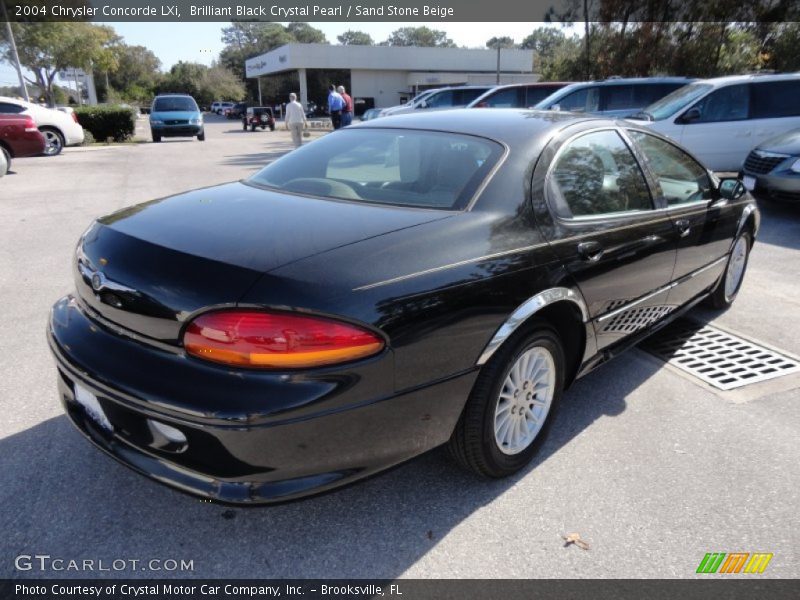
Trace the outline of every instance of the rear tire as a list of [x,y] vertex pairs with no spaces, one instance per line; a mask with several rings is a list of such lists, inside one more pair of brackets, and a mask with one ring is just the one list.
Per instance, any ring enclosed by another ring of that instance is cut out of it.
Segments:
[[750,232],[743,232],[735,240],[727,261],[725,271],[717,286],[708,298],[708,303],[715,309],[726,309],[730,307],[736,298],[741,287],[748,263],[750,249],[752,245],[752,238]]
[[448,444],[448,452],[460,466],[484,477],[497,478],[509,476],[528,465],[545,439],[556,413],[564,385],[565,360],[563,347],[556,332],[544,322],[535,322],[533,329],[510,340],[502,346],[481,370],[465,407]]
[[44,135],[46,142],[44,153],[47,156],[55,156],[61,153],[65,145],[64,137],[61,132],[54,128],[45,126],[39,128],[41,133]]
[[205,135],[204,131],[197,135],[198,142],[199,141],[205,141]]
[[156,143],[160,143],[162,138],[160,138],[162,137],[151,130],[151,134],[153,142]]
[[275,124],[271,124],[269,127],[271,132],[274,132],[276,128]]

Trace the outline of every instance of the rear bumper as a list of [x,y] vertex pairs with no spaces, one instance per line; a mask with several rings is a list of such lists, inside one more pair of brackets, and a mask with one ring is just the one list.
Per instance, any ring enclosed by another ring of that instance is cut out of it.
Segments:
[[[69,296],[54,305],[47,335],[58,366],[59,395],[69,418],[92,443],[122,463],[147,476],[185,492],[226,503],[259,504],[283,501],[325,491],[370,475],[440,445],[448,440],[475,379],[475,371],[402,393],[381,394],[380,380],[384,381],[392,360],[390,352],[357,367],[303,376],[228,370],[123,337],[90,319]],[[95,395],[114,430],[104,430],[75,399],[76,383]],[[178,429],[187,439],[182,445],[168,444],[153,426],[154,422]]]

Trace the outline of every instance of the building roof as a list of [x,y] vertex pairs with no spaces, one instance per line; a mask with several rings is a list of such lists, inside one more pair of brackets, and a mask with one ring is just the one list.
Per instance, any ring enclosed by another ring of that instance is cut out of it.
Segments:
[[[424,71],[495,72],[497,67],[497,50],[403,46],[382,46],[303,44],[292,43],[282,46],[264,54],[246,60],[246,77],[255,77],[304,68],[317,69],[343,69]],[[505,49],[501,51],[500,71],[506,73],[533,73],[533,50]]]

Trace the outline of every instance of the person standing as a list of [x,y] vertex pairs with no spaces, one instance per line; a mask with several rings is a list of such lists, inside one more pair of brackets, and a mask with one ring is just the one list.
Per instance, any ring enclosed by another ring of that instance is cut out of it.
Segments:
[[337,90],[344,102],[344,107],[342,111],[342,127],[349,126],[352,122],[354,110],[354,105],[352,97],[346,93],[346,90],[344,86],[339,86]]
[[303,130],[307,125],[307,120],[302,105],[297,100],[297,96],[294,92],[289,94],[289,102],[285,107],[285,121],[286,129],[291,132],[292,142],[296,148],[302,146],[302,136]]
[[332,124],[334,130],[341,128],[342,124],[342,112],[345,105],[344,100],[340,94],[336,92],[335,86],[331,85],[329,87],[328,104],[328,108]]

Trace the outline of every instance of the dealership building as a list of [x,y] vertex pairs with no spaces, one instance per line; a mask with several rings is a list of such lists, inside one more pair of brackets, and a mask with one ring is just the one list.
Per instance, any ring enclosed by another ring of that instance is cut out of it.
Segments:
[[350,70],[350,93],[355,97],[374,99],[374,107],[386,107],[403,103],[420,90],[445,86],[496,83],[498,70],[500,83],[534,82],[538,78],[533,72],[533,50],[504,49],[498,54],[497,50],[422,47],[307,44],[294,43],[282,46],[264,54],[248,59],[245,64],[247,77],[262,79],[273,75],[296,72],[298,77],[300,99],[305,107],[308,100],[307,70]]

